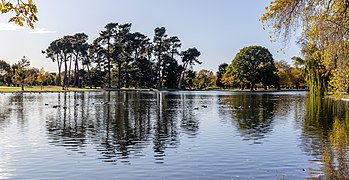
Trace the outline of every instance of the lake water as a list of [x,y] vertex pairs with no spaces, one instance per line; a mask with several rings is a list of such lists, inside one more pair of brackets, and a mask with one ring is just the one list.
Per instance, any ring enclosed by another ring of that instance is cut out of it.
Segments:
[[33,94],[0,94],[0,179],[207,179],[291,179],[318,178],[339,179],[349,178],[348,158],[349,146],[349,117],[348,104],[344,102],[337,103],[327,99],[309,98],[306,92],[256,93],[234,93],[209,91],[206,92],[109,92],[61,93]]

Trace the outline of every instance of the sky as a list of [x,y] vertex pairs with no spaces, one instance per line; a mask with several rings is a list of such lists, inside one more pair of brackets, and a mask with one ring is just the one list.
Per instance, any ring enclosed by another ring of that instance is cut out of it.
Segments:
[[90,43],[94,40],[109,22],[126,23],[132,23],[132,32],[139,31],[152,38],[156,27],[166,27],[168,36],[178,36],[182,43],[182,51],[195,46],[201,53],[199,60],[204,63],[194,66],[194,70],[207,69],[216,72],[219,64],[224,63],[230,64],[238,51],[244,47],[252,45],[266,46],[273,55],[275,60],[285,60],[290,63],[293,56],[299,56],[300,49],[295,40],[291,40],[287,46],[280,42],[270,42],[270,33],[271,29],[263,30],[263,25],[259,20],[271,0],[164,0],[85,0],[32,0],[38,7],[39,22],[35,24],[35,30],[25,27],[21,27],[7,23],[8,15],[0,15],[0,59],[12,64],[18,61],[24,56],[31,62],[31,66],[39,68],[43,67],[47,71],[56,71],[56,64],[51,59],[47,59],[41,51],[46,49],[51,42],[66,35],[72,35],[79,32],[85,32],[89,37]]

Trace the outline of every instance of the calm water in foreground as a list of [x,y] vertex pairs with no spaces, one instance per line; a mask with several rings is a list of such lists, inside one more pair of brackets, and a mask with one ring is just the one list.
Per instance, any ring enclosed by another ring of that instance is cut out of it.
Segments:
[[304,92],[249,94],[219,92],[105,92],[88,92],[83,93],[19,94],[0,94],[0,179],[254,179],[300,179],[318,177],[331,179],[338,178],[349,178],[349,117],[348,104],[311,98]]

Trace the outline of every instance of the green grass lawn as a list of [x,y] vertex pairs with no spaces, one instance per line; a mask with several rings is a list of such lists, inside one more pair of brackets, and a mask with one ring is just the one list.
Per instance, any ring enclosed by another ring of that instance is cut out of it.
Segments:
[[0,86],[0,92],[77,92],[94,91],[103,91],[103,89],[94,89],[76,88],[69,88],[69,90],[62,90],[62,87],[58,86],[44,86],[41,90],[41,87],[39,86],[26,86],[24,87],[24,91],[21,90],[21,87],[14,87]]

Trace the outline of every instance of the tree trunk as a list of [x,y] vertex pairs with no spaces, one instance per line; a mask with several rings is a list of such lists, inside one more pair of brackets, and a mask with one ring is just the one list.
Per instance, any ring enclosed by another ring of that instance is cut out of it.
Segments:
[[58,58],[58,53],[56,57],[57,58],[58,68],[57,82],[57,86],[60,86],[61,84],[61,72],[62,60],[61,62]]
[[91,90],[92,88],[92,82],[90,70],[89,65],[87,65],[88,74],[89,80],[89,84]]
[[158,81],[158,85],[156,86],[158,86],[158,90],[162,89],[161,88],[161,72],[160,68],[161,70],[160,62],[158,62],[158,68],[157,66],[158,70],[157,69],[158,73],[158,78],[157,76]]
[[78,61],[76,64],[77,74],[77,83],[78,87],[81,87],[81,83],[82,83],[80,79],[81,75],[80,74],[79,65]]
[[182,87],[182,83],[184,76],[184,74],[188,64],[187,63],[183,65],[183,70],[181,72],[179,81],[178,85],[179,83],[178,88],[178,89],[182,89],[181,85]]
[[119,58],[118,63],[118,89],[121,89],[121,61]]
[[[164,85],[163,81],[164,83],[164,76],[165,72],[164,67],[161,72],[161,78],[160,85],[161,83],[161,88],[163,88],[163,83]],[[165,88],[166,88],[166,87],[165,86]]]
[[70,56],[70,62],[69,66],[69,70],[68,74],[69,72],[68,77],[68,86],[70,86],[71,82],[71,70],[72,60],[72,56]]
[[181,90],[182,88],[183,75],[182,71],[181,73],[178,84],[178,89]]
[[149,64],[150,76],[151,80],[150,78],[151,85],[149,86],[153,87],[154,83],[154,78],[152,66],[151,61],[151,53],[148,52],[148,60]]
[[111,68],[110,53],[110,38],[108,38],[107,54],[108,66],[108,88],[111,88]]
[[66,53],[64,56],[64,60],[65,68],[64,77],[62,89],[65,90],[66,90],[66,89],[67,85],[66,87],[67,83],[67,69],[68,71],[67,66],[67,62]]
[[158,73],[158,89],[159,91],[162,87],[161,82],[161,55],[162,51],[161,53],[161,48],[162,44],[161,46],[162,43],[160,43],[160,47],[158,57],[158,71],[157,69]]
[[[80,88],[84,87],[84,82],[82,74],[81,76],[79,75],[80,76],[78,80],[79,82],[78,88],[79,87]],[[79,73],[84,72],[84,68],[85,68],[84,64],[82,64],[82,68],[80,72],[80,69],[78,73],[81,74]]]
[[73,87],[76,87],[77,79],[78,78],[77,75],[78,71],[77,67],[78,61],[78,52],[75,56],[74,71],[74,76]]
[[130,84],[129,79],[129,75],[127,71],[125,74],[126,88],[129,88]]

